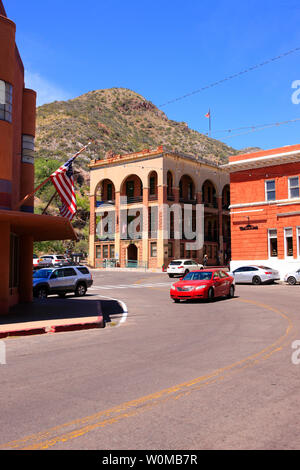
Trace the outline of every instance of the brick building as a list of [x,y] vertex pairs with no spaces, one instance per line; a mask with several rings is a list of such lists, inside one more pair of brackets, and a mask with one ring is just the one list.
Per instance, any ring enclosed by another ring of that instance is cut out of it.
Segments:
[[231,269],[247,264],[259,264],[273,267],[279,270],[282,278],[287,271],[300,267],[300,197],[299,188],[300,166],[300,145],[294,145],[230,157],[229,164],[223,166],[230,172],[231,214],[231,246],[232,254]]
[[[174,152],[169,152],[162,147],[125,155],[116,155],[110,158],[92,162],[90,166],[90,236],[89,261],[91,266],[102,267],[106,259],[118,260],[121,267],[138,265],[150,268],[161,268],[174,258],[193,258],[201,262],[205,251],[208,255],[210,264],[222,263],[226,254],[230,251],[229,184],[228,174],[217,165],[189,156]],[[204,208],[204,247],[194,249],[190,245],[192,238],[186,236],[185,223],[189,223],[192,231],[196,231],[197,209],[203,202]],[[177,218],[174,207],[186,210],[184,216]],[[130,224],[135,228],[134,233],[129,233]]]
[[0,296],[0,314],[8,314],[10,306],[20,302],[30,302],[32,298],[33,241],[76,238],[70,222],[60,217],[52,217],[33,214],[34,198],[29,199],[20,207],[20,201],[34,190],[34,148],[36,105],[36,92],[24,87],[24,68],[15,41],[15,34],[16,26],[7,16],[1,0],[0,1],[0,148]]

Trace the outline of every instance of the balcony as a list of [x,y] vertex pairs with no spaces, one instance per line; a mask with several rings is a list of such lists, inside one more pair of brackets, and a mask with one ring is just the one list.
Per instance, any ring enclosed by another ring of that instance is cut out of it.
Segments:
[[127,196],[127,204],[132,204],[139,203],[143,201],[143,197],[141,196],[137,196],[133,197],[131,196]]
[[110,207],[115,205],[115,200],[104,200],[102,201],[96,201],[96,208],[105,207]]

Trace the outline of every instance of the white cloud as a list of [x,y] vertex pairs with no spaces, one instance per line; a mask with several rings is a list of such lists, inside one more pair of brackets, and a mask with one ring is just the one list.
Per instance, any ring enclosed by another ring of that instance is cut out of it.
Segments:
[[41,77],[39,73],[33,73],[27,70],[25,72],[25,86],[36,91],[37,93],[37,106],[40,106],[44,104],[49,103],[56,101],[68,100],[70,97],[68,93],[59,87],[55,84],[42,77]]

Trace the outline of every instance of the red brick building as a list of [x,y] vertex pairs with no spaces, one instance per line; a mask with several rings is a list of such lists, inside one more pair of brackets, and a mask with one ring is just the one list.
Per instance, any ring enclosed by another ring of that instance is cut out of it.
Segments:
[[230,171],[231,221],[231,269],[247,264],[261,264],[279,269],[282,278],[285,273],[294,269],[300,267],[300,192],[299,188],[300,168],[300,145],[294,145],[274,149],[230,157],[229,164],[223,166]]
[[75,239],[75,233],[68,220],[61,217],[54,217],[34,214],[34,199],[29,197],[20,207],[20,202],[27,194],[31,194],[34,188],[34,149],[36,106],[36,93],[32,90],[25,88],[24,81],[24,68],[15,41],[16,25],[7,16],[1,0],[0,1],[0,248],[0,314],[7,314],[11,306],[19,302],[31,302],[32,295],[33,242],[44,240]]

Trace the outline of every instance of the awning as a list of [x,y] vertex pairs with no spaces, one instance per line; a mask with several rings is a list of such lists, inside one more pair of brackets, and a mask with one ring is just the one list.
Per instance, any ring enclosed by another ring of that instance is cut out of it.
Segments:
[[33,214],[18,211],[0,210],[0,224],[3,222],[10,224],[12,232],[18,235],[32,235],[35,241],[66,240],[76,240],[77,238],[76,234],[69,220],[60,216],[53,216]]

